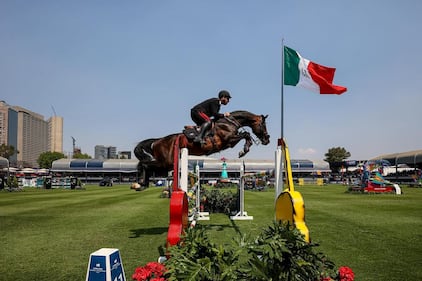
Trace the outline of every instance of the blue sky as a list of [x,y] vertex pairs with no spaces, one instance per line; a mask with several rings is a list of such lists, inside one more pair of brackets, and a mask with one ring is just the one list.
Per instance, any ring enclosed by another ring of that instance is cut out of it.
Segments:
[[[257,114],[268,114],[268,128],[272,142],[267,146],[253,146],[246,159],[273,159],[277,140],[280,135],[282,115],[284,120],[284,132],[292,158],[322,161],[329,148],[340,146],[351,152],[351,159],[366,159],[383,154],[421,149],[422,131],[421,127],[422,89],[420,81],[422,60],[421,20],[422,2],[414,0],[394,1],[337,1],[333,0],[311,1],[250,1],[244,0],[182,1],[77,1],[35,1],[1,0],[0,8],[0,99],[41,114],[47,119],[55,112],[64,118],[64,149],[66,153],[72,150],[72,135],[83,152],[94,156],[94,145],[116,146],[118,150],[132,150],[138,141],[181,131],[184,125],[191,124],[190,107],[205,99],[216,96],[220,89],[229,89],[233,98],[221,111],[247,110]],[[281,114],[281,49],[283,37],[286,44],[311,61],[338,68],[333,83],[348,87],[348,91],[342,95],[319,95],[301,88],[284,86],[284,115]],[[241,148],[240,144],[234,148],[213,155],[217,157],[235,158]]]

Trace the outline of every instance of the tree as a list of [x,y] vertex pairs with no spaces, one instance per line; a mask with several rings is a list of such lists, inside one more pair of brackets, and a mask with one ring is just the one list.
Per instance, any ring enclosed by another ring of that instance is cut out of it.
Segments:
[[76,152],[78,153],[74,153],[73,156],[74,159],[91,159],[92,157],[85,153],[82,154],[81,152]]
[[347,151],[346,150],[344,147],[333,147],[332,149],[331,147],[325,155],[326,158],[323,160],[329,163],[335,162],[339,162],[343,161],[351,156],[351,153]]
[[341,166],[342,165],[337,163],[340,163],[351,156],[351,153],[347,151],[344,147],[334,147],[329,149],[325,156],[327,158],[323,159],[330,164],[330,169],[334,171],[334,170],[338,171],[338,170]]
[[10,157],[14,155],[16,153],[20,153],[16,150],[15,150],[14,146],[10,145],[2,144],[0,146],[0,156],[5,158],[9,160],[10,160]]
[[48,151],[50,152],[45,152],[40,154],[37,160],[37,164],[38,163],[40,168],[47,168],[47,169],[51,168],[53,160],[54,161],[60,159],[65,158],[65,156],[63,153],[57,152],[52,152]]
[[7,186],[10,188],[18,188],[19,186],[18,180],[16,176],[9,176],[7,180]]

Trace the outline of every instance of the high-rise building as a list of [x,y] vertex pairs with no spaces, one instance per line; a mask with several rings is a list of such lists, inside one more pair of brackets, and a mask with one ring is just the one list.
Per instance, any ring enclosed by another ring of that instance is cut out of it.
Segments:
[[58,152],[63,153],[63,118],[58,116],[54,116],[48,119],[48,132],[49,136],[48,143],[49,151],[54,152]]
[[112,146],[96,145],[94,149],[94,158],[97,159],[116,159],[117,157],[117,151],[116,147]]
[[107,148],[103,145],[96,145],[94,149],[94,158],[97,159],[104,160],[102,159],[107,159]]
[[109,146],[108,149],[108,159],[116,159],[117,157],[117,148],[114,146]]
[[8,112],[9,110],[5,104],[5,102],[4,101],[0,101],[0,144],[7,144],[8,132]]
[[[0,144],[6,144],[8,145],[11,141],[11,139],[12,135],[16,134],[16,130],[12,130],[9,134],[9,130],[13,128],[17,128],[17,111],[16,111],[12,108],[5,102],[4,101],[0,101]],[[10,145],[16,145],[16,140],[14,140],[14,142]]]
[[[18,141],[17,139],[18,133],[18,112],[9,105],[4,101],[0,101],[0,145],[3,144],[13,146],[17,152]],[[17,166],[17,154],[13,154],[9,159],[10,166]]]
[[18,126],[17,149],[19,152],[17,155],[17,161],[19,166],[26,167],[38,167],[37,160],[40,154],[48,151],[48,123],[45,121],[43,116],[18,106],[12,106],[18,113]]
[[3,101],[0,101],[0,144],[12,145],[18,153],[9,158],[11,166],[24,167],[38,167],[37,159],[41,153],[49,151],[63,152],[63,118],[55,116],[46,121],[43,116],[39,114],[18,106],[12,106]]

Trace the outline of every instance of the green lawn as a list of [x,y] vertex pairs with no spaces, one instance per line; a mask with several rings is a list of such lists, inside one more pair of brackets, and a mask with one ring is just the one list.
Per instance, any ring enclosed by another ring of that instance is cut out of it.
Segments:
[[[156,261],[159,255],[159,248],[163,246],[167,236],[169,199],[158,198],[162,188],[152,188],[139,192],[132,190],[126,185],[109,187],[86,186],[86,190],[49,190],[29,188],[22,192],[0,192],[0,233],[1,239],[0,272],[1,280],[85,280],[89,254],[101,248],[119,248],[127,279],[131,281],[131,275],[136,267],[150,261]],[[312,241],[320,244],[319,250],[329,256],[338,266],[345,265],[350,266],[356,274],[355,280],[392,280],[422,280],[422,270],[420,258],[422,253],[422,189],[404,188],[404,195],[368,195],[344,193],[345,187],[338,185],[322,186],[302,186],[295,188],[301,192],[306,204],[306,220]],[[231,221],[227,216],[220,214],[211,214],[211,220],[198,222],[207,226],[211,238],[218,243],[229,244],[232,238],[240,234],[255,235],[271,222],[274,216],[274,191],[258,192],[246,191],[246,211],[255,218],[251,221]]]

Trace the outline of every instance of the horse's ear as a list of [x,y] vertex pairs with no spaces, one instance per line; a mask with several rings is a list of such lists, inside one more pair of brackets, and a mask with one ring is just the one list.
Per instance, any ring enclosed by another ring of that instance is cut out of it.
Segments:
[[262,115],[263,119],[265,120],[268,116],[269,115],[264,115],[266,116]]

